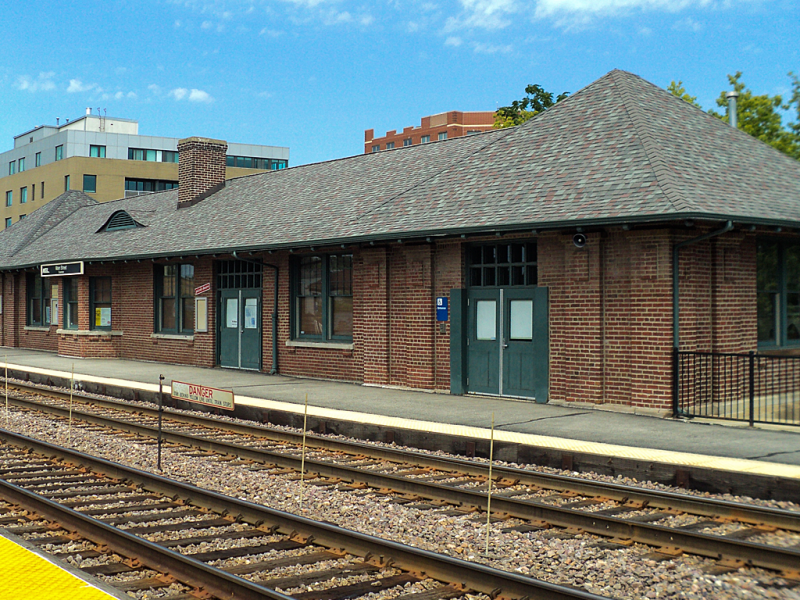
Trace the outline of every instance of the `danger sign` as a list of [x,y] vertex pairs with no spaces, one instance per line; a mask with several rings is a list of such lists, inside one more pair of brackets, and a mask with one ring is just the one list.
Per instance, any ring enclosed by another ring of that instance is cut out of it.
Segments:
[[228,410],[234,410],[234,395],[232,391],[218,389],[199,385],[176,381],[172,381],[171,395],[174,398],[216,407]]

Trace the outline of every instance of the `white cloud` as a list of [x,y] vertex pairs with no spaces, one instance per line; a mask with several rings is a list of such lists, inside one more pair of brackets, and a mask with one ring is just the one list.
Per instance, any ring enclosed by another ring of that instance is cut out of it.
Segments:
[[87,92],[97,88],[97,84],[83,84],[81,80],[77,79],[71,79],[67,91],[69,93],[78,93]]
[[214,101],[213,97],[205,91],[194,88],[190,90],[186,88],[176,88],[168,92],[168,96],[177,101],[188,100],[189,102],[200,103],[210,103]]
[[444,41],[445,46],[448,46],[457,47],[461,46],[463,42],[461,38],[456,36],[450,36]]
[[161,87],[156,84],[150,84],[147,89],[151,91],[153,93],[157,95],[161,93]]
[[510,53],[514,48],[510,45],[497,45],[482,43],[473,43],[473,51],[477,54],[495,54],[500,53],[505,54]]
[[52,72],[40,72],[38,76],[34,79],[27,75],[19,76],[14,85],[17,89],[32,92],[55,90],[56,86],[52,79],[56,74]]
[[463,10],[459,16],[448,18],[444,28],[449,31],[466,28],[471,29],[477,28],[491,30],[503,29],[512,23],[511,16],[524,10],[528,3],[522,0],[459,0]]
[[636,9],[645,10],[655,10],[671,12],[677,12],[691,6],[705,7],[711,4],[713,0],[537,0],[535,14],[539,17],[544,17],[567,13],[590,15],[605,15],[621,13]]
[[196,89],[192,89],[190,93],[188,98],[190,102],[196,102],[209,103],[215,101],[206,91]]
[[673,29],[677,31],[695,32],[695,33],[699,32],[704,28],[703,24],[696,21],[690,17],[688,17],[679,21],[678,21],[673,25]]

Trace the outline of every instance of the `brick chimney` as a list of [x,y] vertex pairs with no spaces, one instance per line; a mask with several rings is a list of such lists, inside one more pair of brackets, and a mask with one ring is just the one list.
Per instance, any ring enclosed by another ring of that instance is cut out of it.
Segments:
[[178,168],[179,172],[178,208],[186,208],[194,205],[221,189],[225,183],[227,143],[225,141],[199,137],[191,137],[178,141],[179,164]]

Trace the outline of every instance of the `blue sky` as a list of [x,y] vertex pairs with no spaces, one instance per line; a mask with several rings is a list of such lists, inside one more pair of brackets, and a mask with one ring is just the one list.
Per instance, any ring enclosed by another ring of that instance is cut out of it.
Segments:
[[237,142],[289,146],[292,166],[362,153],[364,129],[374,128],[376,135],[419,123],[420,117],[450,110],[493,110],[523,96],[525,85],[536,82],[551,92],[576,91],[615,68],[631,71],[663,88],[676,79],[708,110],[727,85],[727,74],[743,70],[743,80],[755,93],[786,94],[790,88],[789,70],[800,74],[800,3],[788,0],[498,0],[117,0],[81,3],[13,0],[4,10],[0,28],[0,152],[12,148],[13,136],[37,126],[80,117],[88,107],[104,109],[107,115],[139,120],[139,134],[178,137],[197,135]]

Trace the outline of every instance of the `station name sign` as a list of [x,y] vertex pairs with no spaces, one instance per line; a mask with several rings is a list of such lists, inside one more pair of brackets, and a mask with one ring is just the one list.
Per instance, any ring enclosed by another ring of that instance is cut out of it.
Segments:
[[234,410],[234,395],[232,391],[213,388],[199,385],[176,381],[172,381],[171,394],[173,398],[206,405],[228,410]]
[[41,265],[41,277],[67,276],[84,274],[84,264],[82,260],[78,262],[58,263],[55,264]]

